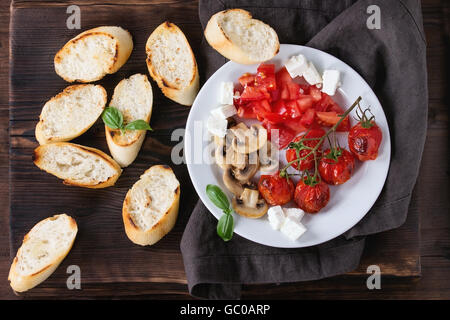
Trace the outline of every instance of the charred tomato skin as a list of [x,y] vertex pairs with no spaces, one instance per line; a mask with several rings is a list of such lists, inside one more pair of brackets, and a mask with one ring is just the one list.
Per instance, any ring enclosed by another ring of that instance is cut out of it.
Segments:
[[[297,170],[303,171],[311,169],[314,167],[314,155],[310,155],[309,157],[304,160],[300,160],[300,166],[298,166],[298,162],[295,162],[290,165]],[[306,134],[300,136],[294,139],[293,142],[297,142],[304,138],[320,138],[325,135],[325,131],[321,128],[314,128]],[[286,158],[287,162],[293,161],[297,158],[296,149],[288,149],[286,152]],[[304,144],[305,145],[312,148],[318,144],[318,140],[311,140],[309,141],[305,141]],[[309,154],[311,150],[305,149],[299,151],[300,158],[304,157]],[[323,141],[319,149],[319,155],[323,144]]]
[[330,158],[326,157],[331,153],[331,149],[328,149],[323,152],[323,156],[320,161],[318,169],[321,176],[322,180],[331,185],[339,185],[344,183],[350,179],[355,167],[355,159],[352,153],[345,149],[341,148],[341,155],[337,156],[337,160]]
[[330,197],[330,190],[328,185],[322,181],[321,181],[314,185],[307,185],[303,179],[298,182],[298,183],[295,189],[294,199],[298,207],[308,213],[314,214],[318,212],[328,204]]
[[361,161],[374,160],[378,157],[378,150],[381,143],[382,137],[382,133],[380,129],[376,123],[373,120],[369,128],[364,127],[361,122],[358,123],[354,126],[351,129],[348,136],[348,143],[350,151]]
[[278,172],[272,175],[261,175],[258,185],[258,189],[260,193],[269,205],[283,205],[289,202],[293,199],[294,191],[294,184],[290,178],[280,177]]

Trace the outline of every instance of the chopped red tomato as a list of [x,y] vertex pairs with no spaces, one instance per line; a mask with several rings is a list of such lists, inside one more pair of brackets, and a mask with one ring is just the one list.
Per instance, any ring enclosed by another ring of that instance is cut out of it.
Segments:
[[[341,107],[329,96],[315,86],[295,83],[284,66],[275,73],[275,64],[262,63],[257,69],[256,74],[245,73],[239,79],[240,84],[235,88],[240,94],[240,98],[233,100],[238,112],[238,116],[249,119],[259,119],[268,130],[273,129],[279,130],[279,147],[284,148],[298,134],[312,128],[323,126],[332,126],[340,120],[339,115],[344,113]],[[337,131],[348,131],[350,126],[348,117],[338,126]]]
[[257,68],[257,73],[255,79],[255,86],[258,87],[263,87],[265,88],[269,91],[275,90],[277,88],[276,84],[275,73],[275,65],[273,64],[262,64]]
[[294,131],[287,127],[282,124],[275,124],[266,120],[264,121],[263,122],[263,126],[267,129],[268,133],[268,138],[272,141],[278,144],[279,148],[282,149],[286,147],[293,139],[296,135]]
[[300,96],[296,101],[297,105],[302,112],[306,111],[308,109],[313,107],[313,99],[311,96],[307,95],[300,95]]
[[263,92],[257,88],[250,86],[248,86],[244,88],[244,90],[241,95],[240,98],[242,102],[251,101],[256,101],[260,100],[265,99],[267,98]]
[[289,99],[294,100],[298,99],[300,95],[300,86],[296,83],[294,82],[292,82],[285,85],[287,86],[289,93]]
[[255,75],[253,75],[249,73],[245,73],[238,79],[239,83],[244,87],[248,86],[249,85],[253,85],[253,84],[255,80]]
[[239,106],[237,110],[237,115],[241,118],[248,119],[252,119],[256,118],[256,117],[255,113],[254,113],[252,108],[247,107],[243,106]]
[[[330,127],[335,125],[341,118],[341,117],[337,112],[333,111],[328,111],[330,112],[316,112],[318,124]],[[337,128],[336,131],[344,132],[350,130],[350,125],[348,115],[341,123]]]
[[311,108],[309,109],[307,109],[302,118],[302,124],[303,124],[308,127],[313,124],[314,119],[315,115],[315,110]]
[[322,92],[315,86],[310,86],[309,91],[310,96],[312,97],[315,102],[317,102],[321,100],[322,98]]
[[297,105],[296,101],[294,100],[289,100],[285,102],[285,103],[287,111],[291,118],[297,118],[301,116],[302,114],[300,110]]
[[296,135],[299,133],[306,131],[307,129],[302,122],[302,118],[288,118],[283,122],[284,126],[285,126],[293,131],[295,134]]

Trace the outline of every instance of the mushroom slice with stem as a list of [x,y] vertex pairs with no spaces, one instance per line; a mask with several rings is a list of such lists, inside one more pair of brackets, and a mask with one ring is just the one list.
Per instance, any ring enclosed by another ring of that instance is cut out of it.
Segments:
[[250,180],[256,174],[258,170],[260,165],[259,166],[258,152],[254,152],[249,154],[245,154],[235,153],[245,157],[245,166],[242,168],[232,165],[234,166],[233,171],[235,178],[241,182],[246,182]]
[[267,140],[267,143],[261,148],[258,151],[260,167],[259,169],[264,172],[267,173],[275,173],[279,168],[279,151],[278,147],[269,140]]
[[268,206],[264,199],[260,197],[258,190],[248,189],[250,188],[245,188],[240,197],[233,197],[232,201],[232,205],[235,212],[242,216],[249,218],[259,218],[263,216],[268,210]]
[[256,151],[265,145],[267,141],[267,130],[259,124],[253,124],[249,128],[245,126],[241,126],[241,123],[236,126],[230,129],[233,132],[234,136],[232,143],[233,148],[238,152],[248,154]]
[[218,146],[216,147],[214,156],[217,164],[224,170],[226,169],[227,165],[231,165],[235,167],[240,170],[242,170],[246,168],[248,162],[247,159],[247,155],[238,153],[230,146],[222,145],[224,146]]
[[223,181],[227,189],[234,194],[234,195],[239,197],[243,192],[245,188],[252,189],[257,189],[256,187],[252,182],[248,181],[240,181],[234,176],[233,167],[234,166],[228,165],[227,165],[224,170],[223,177]]

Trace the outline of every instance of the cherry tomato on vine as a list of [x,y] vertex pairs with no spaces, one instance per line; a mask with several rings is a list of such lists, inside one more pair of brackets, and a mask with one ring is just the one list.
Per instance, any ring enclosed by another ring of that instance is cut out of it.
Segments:
[[261,175],[258,185],[259,192],[269,205],[283,205],[291,201],[293,197],[294,191],[294,184],[290,178],[280,177],[279,172],[272,175]]
[[313,182],[307,177],[305,179],[301,179],[296,186],[294,195],[294,199],[298,207],[308,213],[317,213],[328,204],[330,197],[330,191],[328,185],[322,181],[318,182],[317,181]]
[[378,150],[381,143],[382,137],[382,133],[375,121],[371,121],[366,123],[360,122],[351,128],[348,137],[348,143],[350,150],[360,161],[373,160],[377,158],[378,154]]
[[[308,170],[314,168],[314,155],[312,154],[305,159],[300,161],[300,166],[298,165],[299,163],[297,162],[292,163],[291,166],[298,170],[303,171]],[[321,128],[317,128],[310,130],[305,136],[305,134],[298,137],[293,140],[294,143],[299,141],[304,138],[320,138],[325,135],[325,131]],[[289,148],[286,152],[286,161],[291,162],[297,159],[297,152],[296,148]],[[319,140],[307,140],[302,143],[306,146],[312,148],[318,144]],[[299,157],[302,158],[308,155],[311,150],[307,149],[299,150]],[[318,155],[320,155],[321,147],[322,149],[323,141],[318,150]]]
[[323,180],[327,183],[333,185],[339,185],[344,183],[349,180],[354,170],[355,164],[355,159],[353,155],[348,150],[341,148],[333,148],[325,150],[319,164],[319,172]]

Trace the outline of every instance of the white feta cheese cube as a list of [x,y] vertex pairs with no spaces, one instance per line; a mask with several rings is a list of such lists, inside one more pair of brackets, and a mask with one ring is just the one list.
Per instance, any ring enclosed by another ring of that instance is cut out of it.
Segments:
[[237,111],[233,104],[229,105],[222,105],[221,107],[213,109],[211,112],[212,115],[216,117],[224,118],[225,119],[229,117],[231,117],[237,113]]
[[303,76],[306,81],[311,85],[316,85],[314,84],[322,83],[322,78],[321,76],[312,62],[308,62],[308,65],[305,71],[303,72]]
[[286,217],[291,217],[295,219],[296,221],[300,222],[303,217],[305,213],[302,209],[296,208],[284,208],[283,210],[285,214]]
[[269,208],[268,213],[268,219],[271,226],[274,230],[279,230],[280,228],[283,224],[285,220],[285,215],[281,206],[274,206]]
[[222,81],[221,86],[220,103],[222,104],[229,105],[233,105],[234,90],[234,86],[233,82],[223,82]]
[[307,230],[303,224],[302,224],[294,218],[292,217],[287,217],[281,228],[281,232],[293,241],[297,240],[301,235],[307,231]]
[[331,96],[335,94],[336,90],[340,84],[340,72],[337,70],[325,70],[323,74],[323,85],[322,92],[323,92]]
[[288,72],[292,78],[294,78],[298,76],[302,76],[304,71],[306,70],[308,63],[304,55],[301,54],[296,56],[292,56],[285,64],[285,66]]
[[213,135],[223,138],[226,135],[228,122],[225,118],[219,117],[213,116],[215,115],[210,115],[207,121],[207,128],[209,132]]

